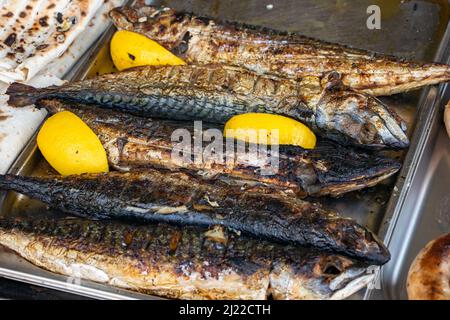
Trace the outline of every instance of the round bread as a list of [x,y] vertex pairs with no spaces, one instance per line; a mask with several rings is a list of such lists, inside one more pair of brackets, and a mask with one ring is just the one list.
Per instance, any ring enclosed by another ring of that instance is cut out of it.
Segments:
[[413,262],[408,273],[407,286],[407,291],[409,299],[414,300],[450,300],[450,232],[428,243],[419,253]]
[[445,105],[444,114],[444,121],[447,132],[450,138],[450,100],[446,106]]

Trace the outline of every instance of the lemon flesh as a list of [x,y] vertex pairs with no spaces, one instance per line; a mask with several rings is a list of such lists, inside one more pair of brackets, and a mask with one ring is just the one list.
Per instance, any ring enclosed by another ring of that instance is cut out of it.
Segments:
[[316,137],[312,131],[306,126],[300,122],[284,116],[259,113],[249,113],[232,117],[225,125],[224,129],[225,137],[256,143],[288,145],[295,145],[307,149],[313,149],[316,144]]
[[37,139],[37,144],[43,156],[54,169],[63,175],[108,172],[109,170],[106,153],[99,139],[96,135],[79,117],[72,113],[67,111],[62,111],[52,116],[45,121],[38,134]]
[[187,64],[182,60],[163,47],[156,42],[140,34],[133,32],[124,30],[120,30],[113,35],[110,46],[110,51],[113,62],[116,68],[120,71],[134,67],[148,65],[182,65]]
[[110,50],[109,46],[106,46],[101,48],[88,72],[86,77],[88,78],[92,78],[100,75],[114,73],[118,71],[114,64],[110,55]]

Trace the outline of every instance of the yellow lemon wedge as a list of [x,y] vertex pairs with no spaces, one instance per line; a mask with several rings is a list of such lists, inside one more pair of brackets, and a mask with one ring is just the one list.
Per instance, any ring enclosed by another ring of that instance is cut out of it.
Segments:
[[86,76],[88,78],[92,78],[100,75],[114,73],[118,71],[114,64],[110,55],[110,52],[109,47],[106,46],[101,48],[96,57]]
[[50,117],[45,121],[40,130],[37,137],[37,144],[44,157],[53,168],[63,175],[108,172],[109,170],[106,153],[99,139],[93,131],[76,115],[68,111],[62,111]]
[[316,137],[312,131],[305,125],[297,121],[290,118],[278,115],[258,113],[249,113],[235,116],[228,120],[224,128],[225,137],[251,142],[268,144],[293,145],[299,146],[306,149],[313,149],[316,144]]
[[140,34],[133,32],[124,30],[120,30],[113,35],[110,46],[110,52],[114,64],[119,71],[134,67],[148,65],[182,65],[187,64],[182,60],[163,47],[156,42]]

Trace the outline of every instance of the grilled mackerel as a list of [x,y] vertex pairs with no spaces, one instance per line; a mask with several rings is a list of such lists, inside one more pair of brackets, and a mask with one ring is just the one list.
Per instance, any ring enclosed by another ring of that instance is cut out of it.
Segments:
[[80,216],[95,219],[124,219],[151,222],[160,222],[182,226],[191,225],[208,228],[218,227],[217,233],[221,234],[223,228],[263,239],[295,245],[310,246],[324,250],[341,253],[377,265],[386,263],[390,257],[388,250],[370,231],[349,219],[339,217],[322,209],[317,205],[305,202],[292,196],[262,187],[255,187],[244,192],[238,187],[233,188],[220,182],[209,183],[180,172],[166,172],[148,169],[144,172],[80,175],[64,177],[60,176],[28,177],[9,175],[0,175],[0,188],[13,190],[39,200],[57,209]]
[[367,265],[342,256],[289,246],[282,246],[239,236],[230,232],[226,242],[218,241],[199,229],[192,227],[179,228],[160,224],[140,226],[101,221],[87,221],[80,219],[33,219],[0,219],[0,243],[36,265],[57,273],[169,298],[190,299],[265,299],[270,296],[275,299],[343,299],[367,285],[374,277],[366,272]]
[[325,137],[333,139],[345,144],[351,144],[369,147],[405,147],[410,143],[405,133],[406,125],[397,115],[381,102],[370,95],[342,89],[339,80],[330,75],[325,85],[316,77],[306,77],[301,82],[261,75],[242,69],[220,65],[186,66],[175,66],[144,67],[134,70],[102,76],[47,89],[37,89],[16,83],[8,87],[9,103],[15,106],[30,105],[43,98],[57,98],[100,106],[146,117],[164,118],[174,120],[201,120],[214,123],[224,123],[234,115],[253,112],[279,114],[297,119],[310,125],[314,131]]
[[110,12],[110,17],[117,28],[141,33],[158,42],[188,62],[201,64],[220,63],[243,67],[256,72],[297,79],[307,76],[323,77],[331,72],[338,72],[341,76],[344,84],[354,89],[376,95],[387,95],[419,88],[423,86],[450,80],[450,67],[442,64],[425,64],[406,61],[393,57],[373,53],[340,45],[328,43],[293,34],[235,23],[219,23],[207,18],[197,17],[191,14],[178,12],[170,9],[145,6],[144,1],[140,0],[133,8],[124,7],[115,9]]
[[[267,185],[278,189],[291,190],[299,197],[330,195],[335,196],[374,185],[398,171],[401,165],[398,161],[379,155],[365,153],[341,146],[329,141],[320,141],[314,150],[306,150],[298,147],[280,146],[277,157],[269,148],[258,150],[258,157],[241,157],[237,147],[233,144],[230,152],[230,144],[225,140],[216,149],[225,149],[221,157],[214,155],[202,157],[201,161],[195,161],[194,143],[187,152],[177,139],[173,139],[171,134],[182,128],[189,130],[191,138],[196,136],[193,123],[149,119],[75,103],[44,99],[38,102],[38,106],[46,108],[49,112],[70,111],[80,117],[98,136],[106,151],[110,165],[118,170],[127,171],[148,166],[170,169],[186,169],[198,176],[211,180],[224,180],[231,184],[248,185]],[[179,161],[173,154],[188,154],[187,161]],[[272,159],[278,162],[278,170],[269,174],[273,164]],[[209,143],[204,141],[202,150],[207,150]],[[203,123],[204,131],[214,128]],[[250,156],[250,150],[246,150]]]

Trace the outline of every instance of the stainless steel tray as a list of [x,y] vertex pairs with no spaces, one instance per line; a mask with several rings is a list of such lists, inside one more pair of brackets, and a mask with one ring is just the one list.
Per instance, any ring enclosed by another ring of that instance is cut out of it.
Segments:
[[[319,38],[416,59],[431,59],[442,37],[440,23],[436,31],[432,29],[430,23],[426,23],[421,15],[412,18],[406,22],[394,23],[388,20],[383,33],[370,31],[365,28],[366,9],[371,1],[348,1],[302,0],[302,7],[310,10],[298,10],[298,0],[275,1],[272,9],[268,9],[267,4],[255,0],[251,1],[233,0],[225,7],[221,7],[221,1],[165,1],[166,5],[224,19],[234,20],[294,31]],[[408,123],[411,132],[415,129],[411,147],[408,152],[398,152],[393,154],[401,159],[406,156],[405,164],[398,179],[394,177],[375,187],[346,195],[338,199],[324,198],[320,200],[326,206],[355,219],[383,237],[390,246],[396,241],[392,235],[397,233],[397,227],[406,229],[408,224],[392,223],[401,211],[398,206],[410,199],[406,197],[413,190],[404,182],[417,175],[418,154],[423,154],[424,136],[430,137],[431,127],[435,130],[438,125],[435,103],[431,95],[438,96],[437,88],[423,91],[421,98],[418,92],[399,95],[384,100],[395,108]],[[75,285],[70,278],[45,271],[34,266],[9,251],[0,249],[0,276],[97,298],[155,298],[87,281]],[[44,205],[12,192],[0,194],[0,214],[5,215],[21,215],[60,214],[48,210]],[[36,148],[34,136],[11,168],[9,172],[27,175],[41,174],[51,170]],[[111,28],[101,39],[96,47],[91,49],[67,75],[67,79],[80,79],[91,73],[95,65],[95,60],[108,41],[113,31]],[[383,290],[363,290],[352,297],[353,299],[383,297],[399,298],[403,295],[386,295],[385,291],[395,291],[397,283],[385,281],[384,275],[389,273],[391,266],[398,262],[397,252],[391,247],[393,259],[384,270],[381,277]],[[422,15],[439,17],[439,11],[431,5],[419,10]],[[414,10],[413,1],[397,11],[396,15],[401,17]],[[422,32],[413,40],[410,34],[400,31],[418,27],[414,24],[420,24]],[[378,35],[370,43],[366,42],[368,35]],[[337,4],[347,9],[336,11]],[[429,123],[429,117],[437,120]],[[336,23],[339,27],[339,32],[336,31]],[[318,26],[315,30],[310,24]],[[326,19],[330,24],[323,23]],[[392,39],[392,34],[398,35]]]
[[[450,87],[447,83],[424,91],[418,110],[420,115],[416,124],[416,128],[411,145],[395,188],[401,191],[393,194],[384,217],[382,227],[379,232],[388,246],[393,259],[382,268],[377,281],[382,286],[377,290],[367,290],[365,298],[370,299],[407,299],[406,286],[406,281],[409,268],[416,255],[428,242],[445,233],[450,233],[450,140],[442,122],[443,108],[450,99]],[[436,61],[450,64],[450,24],[436,56]]]

